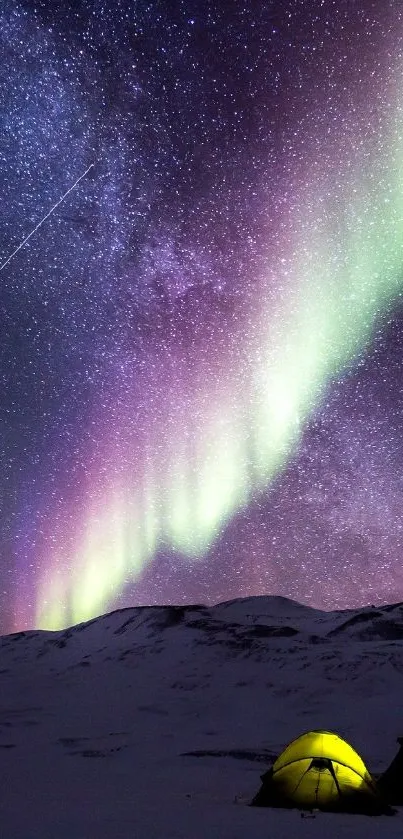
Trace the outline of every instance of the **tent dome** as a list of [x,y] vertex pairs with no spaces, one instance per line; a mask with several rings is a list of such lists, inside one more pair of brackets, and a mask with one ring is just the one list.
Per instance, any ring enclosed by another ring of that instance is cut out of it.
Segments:
[[305,733],[290,743],[275,761],[271,769],[261,777],[263,783],[261,789],[252,801],[252,806],[296,807],[302,809],[314,809],[377,814],[389,811],[363,761],[354,748],[338,735],[332,732],[321,730],[314,730]]

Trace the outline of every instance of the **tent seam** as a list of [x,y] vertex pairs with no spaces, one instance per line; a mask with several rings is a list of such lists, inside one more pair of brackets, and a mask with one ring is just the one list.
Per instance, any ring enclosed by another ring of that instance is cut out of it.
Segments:
[[[287,762],[277,769],[274,769],[274,764],[272,768],[273,775],[285,768],[295,763],[297,763],[303,760],[312,759],[312,760],[325,756],[313,755],[305,755],[307,756],[297,758],[297,759]],[[368,781],[356,770],[347,764],[341,761],[334,758],[328,758],[329,760],[351,770],[353,772],[365,782],[369,786],[373,785]]]

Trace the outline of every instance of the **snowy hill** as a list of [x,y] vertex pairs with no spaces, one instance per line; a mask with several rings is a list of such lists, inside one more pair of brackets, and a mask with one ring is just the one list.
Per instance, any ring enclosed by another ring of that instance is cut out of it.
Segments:
[[281,597],[256,597],[225,602],[210,608],[201,605],[140,607],[120,610],[59,632],[28,631],[0,638],[0,839],[124,839],[200,839],[207,835],[212,839],[262,839],[272,833],[280,839],[294,833],[335,836],[402,836],[403,809],[392,819],[317,813],[314,819],[302,819],[298,811],[262,810],[246,807],[260,785],[260,776],[287,742],[310,728],[334,729],[357,749],[374,775],[385,770],[397,751],[396,736],[403,734],[403,604],[330,613],[322,612]]

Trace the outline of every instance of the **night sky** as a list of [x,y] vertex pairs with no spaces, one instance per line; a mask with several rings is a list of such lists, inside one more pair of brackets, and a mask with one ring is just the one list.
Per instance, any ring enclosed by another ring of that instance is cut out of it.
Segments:
[[[120,607],[162,603],[204,603],[263,594],[288,596],[321,609],[346,608],[403,600],[403,15],[400,0],[203,0],[31,0],[3,0],[0,15],[0,264],[1,357],[0,362],[0,633],[36,628],[58,629]],[[4,262],[83,173],[81,180],[5,266]]]

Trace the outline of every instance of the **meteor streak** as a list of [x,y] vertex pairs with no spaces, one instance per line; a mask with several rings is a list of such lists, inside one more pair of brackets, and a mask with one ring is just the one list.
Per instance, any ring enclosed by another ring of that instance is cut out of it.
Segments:
[[64,194],[45,216],[36,226],[0,267],[0,272],[7,265],[12,258],[23,246],[42,224],[51,214],[55,209],[85,176],[94,165],[93,162],[87,169],[76,181]]

